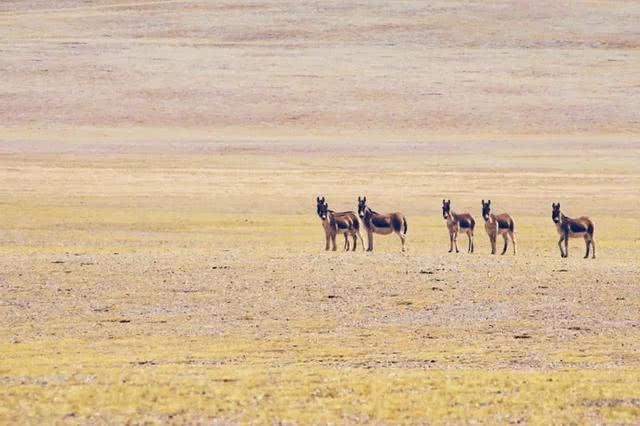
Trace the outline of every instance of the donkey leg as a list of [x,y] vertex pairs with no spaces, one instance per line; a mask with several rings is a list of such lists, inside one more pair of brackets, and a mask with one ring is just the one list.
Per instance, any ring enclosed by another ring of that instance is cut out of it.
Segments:
[[586,234],[584,238],[586,247],[586,252],[584,258],[586,259],[589,257],[590,249],[591,242],[589,237]]
[[362,247],[363,252],[365,250],[365,246],[363,238],[361,234],[358,229],[357,234],[358,238],[359,237]]
[[459,251],[457,243],[457,239],[458,233],[456,233],[458,232],[454,233],[453,239],[455,247],[456,253],[459,253]]
[[350,249],[350,244],[348,238],[348,234],[346,233],[344,233],[344,245],[343,247],[344,251],[349,251]]
[[494,255],[496,254],[496,240],[494,236],[493,235],[489,235],[489,237],[491,248],[491,254]]
[[448,252],[451,253],[453,250],[454,238],[453,233],[450,232],[450,248]]
[[513,254],[516,255],[516,241],[515,234],[514,232],[510,232],[509,235],[510,235],[513,247]]
[[567,234],[566,236],[565,234],[564,241],[565,257],[568,257],[568,242],[569,238]]
[[564,240],[564,237],[561,237],[558,242],[558,245],[561,253],[561,257],[563,257],[564,259],[565,255],[563,249],[562,244]]
[[504,255],[506,253],[508,245],[508,238],[506,234],[503,234],[504,244],[504,246],[501,255]]
[[402,247],[402,252],[405,252],[405,246],[406,236],[400,232],[398,233],[397,233],[401,241]]
[[357,245],[357,237],[355,233],[352,234],[353,242],[353,247],[352,251],[356,251]]
[[330,235],[327,233],[325,237],[326,239],[326,241],[325,250],[328,251],[330,247]]
[[336,241],[336,234],[333,234],[331,237],[332,247],[332,251],[336,251],[337,250]]
[[367,251],[373,251],[373,233],[372,231],[368,231],[368,247]]
[[594,260],[596,257],[596,252],[595,241],[592,237],[591,241],[592,257]]

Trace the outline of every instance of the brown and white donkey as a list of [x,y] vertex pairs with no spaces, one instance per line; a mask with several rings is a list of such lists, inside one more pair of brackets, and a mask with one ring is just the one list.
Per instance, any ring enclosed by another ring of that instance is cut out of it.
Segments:
[[332,250],[336,251],[336,237],[339,233],[343,234],[345,239],[344,250],[348,251],[350,246],[348,237],[352,235],[353,241],[353,252],[357,247],[357,237],[359,237],[364,250],[364,241],[359,231],[360,227],[359,221],[356,215],[353,211],[343,212],[335,212],[329,209],[324,197],[317,197],[317,213],[322,222],[325,233],[326,243],[325,250],[329,250],[331,240],[332,245]]
[[402,245],[402,250],[404,253],[408,227],[406,219],[403,214],[398,212],[381,214],[371,210],[366,203],[366,196],[362,198],[358,197],[358,213],[363,222],[364,226],[367,231],[368,239],[368,247],[367,251],[373,251],[373,234],[375,233],[383,235],[387,235],[395,232],[400,238]]
[[451,200],[443,200],[442,208],[443,216],[446,221],[449,232],[450,240],[450,246],[449,253],[452,253],[455,244],[456,253],[459,253],[457,242],[457,237],[459,233],[463,233],[467,234],[469,243],[468,244],[468,253],[473,253],[474,247],[473,237],[475,225],[475,221],[471,214],[467,213],[463,213],[457,214],[451,210]]
[[[586,250],[585,259],[589,257],[590,247],[592,248],[592,258],[596,258],[596,250],[594,236],[594,226],[592,222],[589,218],[584,216],[577,218],[570,218],[564,215],[560,210],[560,203],[552,203],[552,219],[560,236],[558,244],[561,253],[561,257],[568,257],[568,242],[569,238],[584,238],[586,246]],[[564,242],[564,251],[562,246]]]
[[504,240],[504,247],[501,254],[505,255],[508,245],[508,240],[511,239],[513,247],[513,254],[516,255],[515,223],[511,216],[508,213],[496,214],[491,213],[491,199],[486,202],[482,199],[482,215],[485,222],[485,229],[489,237],[492,249],[491,254],[496,254],[497,238],[500,234]]

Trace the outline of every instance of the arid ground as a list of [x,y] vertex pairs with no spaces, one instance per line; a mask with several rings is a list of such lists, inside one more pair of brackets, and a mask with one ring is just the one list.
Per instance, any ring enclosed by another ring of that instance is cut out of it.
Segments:
[[[5,0],[0,3],[0,423],[219,423],[636,424],[640,423],[640,10],[638,2],[300,1]],[[355,209],[357,197],[365,194],[374,210],[405,212],[409,226],[408,252],[402,254],[397,236],[376,237],[374,253],[324,252],[324,234],[314,208],[319,193],[337,210]],[[560,259],[550,208],[556,200],[569,216],[589,215],[596,224],[597,260],[583,260],[584,242],[572,239],[569,259]],[[518,255],[492,256],[480,214],[480,199],[491,199],[496,211],[509,211],[516,220]],[[449,254],[441,199],[451,199],[455,210],[476,215],[476,254]]]

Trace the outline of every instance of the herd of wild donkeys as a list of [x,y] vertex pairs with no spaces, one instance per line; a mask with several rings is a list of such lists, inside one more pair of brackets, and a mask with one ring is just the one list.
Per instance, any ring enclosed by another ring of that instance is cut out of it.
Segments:
[[[368,238],[368,246],[367,251],[373,251],[373,233],[385,235],[393,233],[398,235],[402,244],[402,251],[405,251],[408,226],[406,218],[403,214],[398,212],[381,214],[374,211],[368,206],[366,197],[358,197],[358,216],[353,211],[337,212],[330,209],[324,197],[317,197],[317,213],[321,220],[325,231],[326,243],[325,250],[329,250],[331,241],[334,252],[336,248],[336,238],[339,233],[344,235],[344,249],[348,251],[350,247],[349,237],[353,238],[353,251],[357,246],[357,238],[359,238],[364,249],[364,242],[360,232],[360,219],[366,230]],[[588,217],[570,218],[561,213],[559,203],[552,203],[552,218],[560,237],[558,244],[560,249],[561,257],[568,257],[568,238],[584,238],[586,246],[585,258],[589,258],[590,248],[594,259],[596,252],[594,237],[594,225]],[[496,253],[497,237],[502,236],[504,240],[503,256],[507,250],[509,239],[512,243],[514,256],[516,252],[515,222],[508,213],[496,214],[491,213],[491,200],[486,201],[482,200],[482,215],[485,222],[485,229],[491,242],[492,254]],[[475,224],[473,216],[468,213],[456,213],[451,210],[451,200],[443,200],[442,208],[443,216],[446,222],[450,238],[450,253],[455,249],[458,254],[457,237],[460,233],[468,235],[468,253],[474,253],[474,244],[473,240]]]

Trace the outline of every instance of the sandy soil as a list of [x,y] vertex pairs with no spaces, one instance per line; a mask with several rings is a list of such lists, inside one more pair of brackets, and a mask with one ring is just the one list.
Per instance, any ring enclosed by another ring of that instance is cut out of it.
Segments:
[[[637,217],[640,153],[639,7],[631,2],[542,2],[533,7],[516,2],[314,2],[68,1],[3,1],[0,10],[0,423],[241,423],[636,424],[640,416],[640,221]],[[358,195],[366,195],[375,210],[402,210],[409,220],[409,251],[402,255],[397,237],[377,237],[375,253],[327,253],[314,202],[317,194],[325,194],[334,209],[355,209]],[[476,233],[477,254],[448,255],[448,236],[439,208],[443,197],[480,218],[480,200],[491,198],[496,209],[510,212],[516,220],[519,255],[492,256],[481,222]],[[597,260],[582,260],[583,242],[571,241],[569,259],[560,259],[550,208],[558,200],[568,215],[588,215],[596,222]]]

